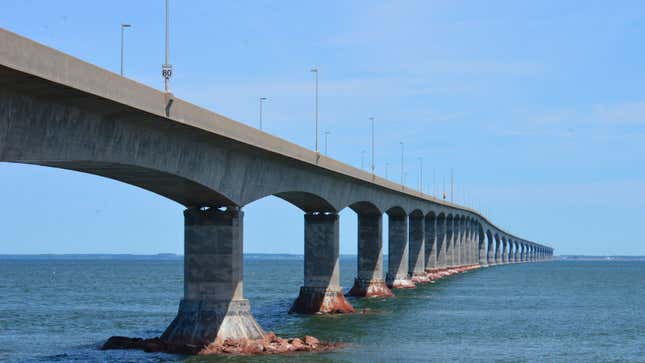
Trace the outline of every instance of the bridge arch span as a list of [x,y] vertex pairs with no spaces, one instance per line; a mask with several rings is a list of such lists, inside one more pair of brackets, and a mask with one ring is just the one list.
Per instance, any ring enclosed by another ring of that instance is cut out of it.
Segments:
[[384,212],[389,216],[399,216],[399,217],[403,216],[407,216],[407,212],[406,211],[403,207],[399,206],[394,206],[389,208]]
[[358,201],[360,202],[355,202],[347,206],[359,215],[382,215],[383,213],[380,208],[373,203],[368,201]]
[[327,200],[315,194],[301,191],[288,191],[275,193],[272,195],[275,196],[286,201],[302,210],[303,212],[308,213],[321,212],[334,213],[339,211]]
[[15,161],[11,160],[1,160],[1,162],[42,166],[68,170],[99,176],[129,184],[172,200],[186,207],[199,207],[206,206],[210,207],[233,206],[239,206],[231,198],[203,184],[165,170],[152,169],[145,166],[89,160],[68,160],[64,161],[43,157],[36,160]]

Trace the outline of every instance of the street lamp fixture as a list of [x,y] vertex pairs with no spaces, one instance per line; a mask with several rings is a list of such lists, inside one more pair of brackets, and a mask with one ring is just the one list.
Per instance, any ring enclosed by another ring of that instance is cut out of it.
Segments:
[[423,158],[421,157],[418,158],[419,162],[419,191],[423,192]]
[[315,127],[315,152],[318,153],[318,99],[318,70],[317,68],[313,68],[309,71],[313,73],[314,73],[315,77]]
[[121,24],[121,42],[120,71],[120,75],[123,76],[124,72],[124,32],[126,28],[130,28],[132,26],[129,24]]
[[259,129],[262,130],[263,128],[263,101],[266,101],[269,100],[265,97],[260,97],[259,100]]
[[324,143],[325,149],[324,148],[325,152],[325,155],[328,155],[328,147],[327,149],[328,143],[328,136],[330,133],[330,131],[325,131],[324,136],[325,134],[325,145]]
[[375,152],[374,133],[374,117],[370,117],[371,125],[371,170],[373,175],[375,171],[375,156],[374,158]]
[[401,185],[404,185],[404,143],[402,142],[400,142],[401,148]]

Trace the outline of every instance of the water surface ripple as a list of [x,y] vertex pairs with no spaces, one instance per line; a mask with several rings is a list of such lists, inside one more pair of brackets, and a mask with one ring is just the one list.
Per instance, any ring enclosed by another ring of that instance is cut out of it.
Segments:
[[[239,358],[224,357],[187,357],[131,351],[98,351],[100,344],[111,335],[142,336],[158,336],[174,317],[182,291],[182,262],[178,260],[164,261],[98,260],[0,260],[0,361],[21,362],[170,362],[305,361],[309,362],[414,361],[502,361],[513,362],[536,361],[645,361],[645,262],[560,262],[508,265],[473,271],[413,290],[396,291],[396,299],[357,300],[350,297],[350,301],[357,309],[369,309],[369,314],[332,317],[307,317],[290,315],[286,313],[302,282],[303,260],[290,258],[245,258],[245,296],[250,299],[255,317],[262,326],[283,336],[299,336],[311,334],[326,340],[349,342],[351,346],[341,351],[327,354],[301,354],[292,356]],[[355,272],[355,258],[341,258],[342,285],[350,288]]]

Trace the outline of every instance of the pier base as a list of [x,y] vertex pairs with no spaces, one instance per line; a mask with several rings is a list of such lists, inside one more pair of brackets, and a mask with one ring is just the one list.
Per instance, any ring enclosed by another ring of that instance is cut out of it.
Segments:
[[176,317],[160,338],[164,342],[170,342],[174,344],[204,346],[214,342],[219,337],[220,339],[233,338],[258,339],[264,337],[264,331],[255,320],[251,314],[248,299],[232,300],[228,303],[214,303],[206,301],[196,301],[182,300]]
[[389,273],[386,278],[386,282],[387,286],[391,289],[397,289],[414,288],[416,287],[415,283],[411,281],[407,275],[401,276],[391,276]]
[[425,272],[421,273],[416,273],[412,275],[410,279],[413,283],[417,284],[421,284],[428,283],[431,281],[428,277]]
[[332,314],[353,313],[354,309],[351,305],[345,298],[341,289],[337,289],[320,287],[308,287],[304,286],[300,288],[300,292],[289,311],[289,313],[304,314]]
[[354,285],[348,294],[352,296],[359,297],[392,297],[393,295],[392,291],[388,287],[383,279],[377,279],[367,280],[356,278]]

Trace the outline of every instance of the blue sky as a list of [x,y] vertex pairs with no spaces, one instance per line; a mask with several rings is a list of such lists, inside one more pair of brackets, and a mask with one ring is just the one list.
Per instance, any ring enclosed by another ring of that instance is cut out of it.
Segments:
[[[313,80],[310,67],[320,68],[320,133],[329,130],[329,156],[360,167],[362,150],[369,150],[369,116],[376,117],[376,170],[383,176],[388,162],[390,178],[400,180],[400,140],[406,144],[406,183],[417,187],[419,156],[424,162],[424,190],[439,193],[454,168],[457,200],[482,210],[499,225],[519,235],[551,245],[560,254],[645,254],[645,242],[639,232],[645,220],[645,50],[645,3],[637,1],[436,1],[333,1],[307,2],[243,1],[227,2],[171,0],[171,62],[176,70],[170,88],[179,97],[256,127],[258,120],[258,97],[269,97],[264,109],[264,130],[307,147],[313,147]],[[41,167],[0,163],[0,253],[150,253],[183,251],[182,206],[146,191],[100,177]],[[121,23],[132,23],[125,36],[125,76],[157,88],[163,87],[159,69],[163,59],[164,1],[24,1],[4,1],[0,26],[118,73]],[[303,219],[301,211],[281,200],[266,198],[245,207],[245,252],[303,252]],[[341,253],[356,253],[356,216],[351,210],[341,212]]]

